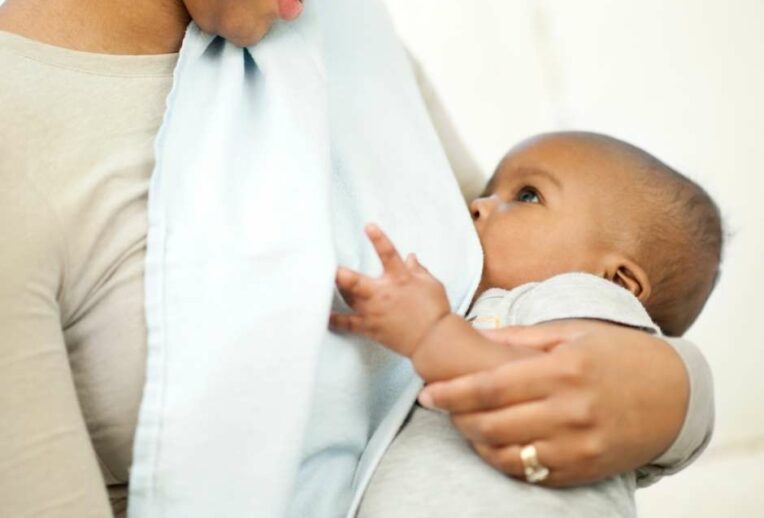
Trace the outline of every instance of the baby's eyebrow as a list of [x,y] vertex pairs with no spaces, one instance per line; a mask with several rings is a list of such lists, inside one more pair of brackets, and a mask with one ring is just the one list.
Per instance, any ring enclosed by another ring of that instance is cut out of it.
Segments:
[[516,174],[523,177],[534,176],[542,177],[546,179],[553,184],[559,189],[562,190],[563,186],[557,176],[545,169],[536,167],[530,167],[522,166],[517,168]]
[[497,174],[494,174],[489,180],[485,187],[481,193],[478,197],[480,198],[485,197],[489,195],[493,189],[494,185],[496,182]]

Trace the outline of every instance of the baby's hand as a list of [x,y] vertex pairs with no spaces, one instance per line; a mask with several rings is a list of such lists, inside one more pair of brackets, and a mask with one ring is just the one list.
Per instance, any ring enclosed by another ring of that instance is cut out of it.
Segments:
[[383,275],[375,279],[343,267],[338,268],[336,282],[341,293],[355,313],[349,314],[333,313],[330,318],[330,326],[335,329],[348,331],[364,335],[407,357],[411,356],[422,339],[435,323],[450,313],[450,307],[444,286],[422,266],[418,262],[414,254],[409,254],[404,262],[387,236],[376,225],[366,225],[365,230],[381,261],[384,269]]

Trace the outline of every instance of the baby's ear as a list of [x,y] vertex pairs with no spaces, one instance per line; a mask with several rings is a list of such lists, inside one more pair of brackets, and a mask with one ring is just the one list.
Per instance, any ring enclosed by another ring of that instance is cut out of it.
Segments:
[[646,303],[650,296],[652,288],[648,277],[644,269],[639,266],[636,262],[622,256],[613,256],[609,258],[604,277],[611,281],[628,290],[644,304]]

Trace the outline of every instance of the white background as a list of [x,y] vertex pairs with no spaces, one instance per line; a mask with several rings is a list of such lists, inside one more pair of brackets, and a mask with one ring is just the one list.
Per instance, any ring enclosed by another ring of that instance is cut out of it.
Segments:
[[705,311],[688,336],[703,347],[715,373],[717,390],[717,429],[713,443],[702,459],[685,471],[637,494],[641,516],[660,518],[749,517],[764,516],[764,306],[764,172],[760,159],[764,142],[764,1],[760,0],[546,0],[387,0],[401,37],[428,74],[477,164],[487,176],[509,146],[534,133],[569,127],[606,132],[643,146],[706,187],[722,208],[730,235],[721,282]]
[[538,132],[567,128],[585,129],[609,133],[642,146],[706,187],[722,208],[729,234],[721,281],[704,312],[687,336],[704,349],[715,373],[717,401],[716,435],[705,455],[689,469],[637,494],[642,517],[689,517],[764,516],[764,219],[764,169],[761,158],[764,138],[764,0],[647,0],[633,1],[591,0],[387,0],[400,35],[433,83],[467,147],[484,173],[489,175],[502,154],[517,141]]

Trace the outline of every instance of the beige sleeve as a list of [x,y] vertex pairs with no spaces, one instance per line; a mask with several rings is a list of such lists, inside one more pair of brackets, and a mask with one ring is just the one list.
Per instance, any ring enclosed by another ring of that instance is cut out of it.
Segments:
[[637,484],[642,487],[652,484],[663,476],[678,472],[693,462],[703,451],[711,440],[715,420],[714,394],[712,373],[704,356],[694,344],[680,338],[666,338],[667,342],[675,349],[682,359],[687,370],[690,387],[690,394],[686,417],[679,434],[669,448],[658,458],[650,464],[637,470]]
[[74,518],[111,516],[103,481],[78,403],[62,333],[58,302],[63,273],[63,255],[55,220],[42,199],[26,181],[19,180],[15,171],[1,171],[3,180],[0,184],[0,423],[0,517],[39,517]]

